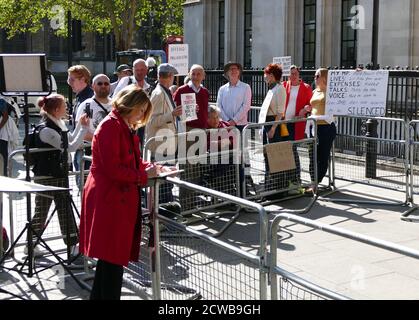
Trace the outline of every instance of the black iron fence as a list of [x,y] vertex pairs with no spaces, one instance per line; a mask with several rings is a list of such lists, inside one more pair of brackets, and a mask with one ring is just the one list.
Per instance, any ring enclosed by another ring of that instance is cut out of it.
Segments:
[[[386,117],[397,118],[408,120],[419,120],[418,102],[419,88],[419,70],[390,70],[388,89],[387,108]],[[242,77],[242,81],[249,84],[252,89],[252,106],[261,106],[268,89],[263,76],[263,70],[244,70]],[[227,82],[223,75],[223,70],[208,70],[206,76],[205,85],[210,92],[210,102],[216,102],[217,98],[218,89]],[[315,70],[301,70],[301,78],[308,84],[313,85]]]

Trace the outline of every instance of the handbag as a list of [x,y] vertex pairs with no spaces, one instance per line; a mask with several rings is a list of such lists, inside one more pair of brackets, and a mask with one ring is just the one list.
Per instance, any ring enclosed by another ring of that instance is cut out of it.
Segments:
[[[283,137],[287,137],[289,136],[289,132],[287,126],[287,124],[285,123],[281,123],[280,126],[280,136]],[[269,109],[273,114],[275,114],[271,108],[270,106]],[[281,118],[284,119],[284,114],[281,114]]]

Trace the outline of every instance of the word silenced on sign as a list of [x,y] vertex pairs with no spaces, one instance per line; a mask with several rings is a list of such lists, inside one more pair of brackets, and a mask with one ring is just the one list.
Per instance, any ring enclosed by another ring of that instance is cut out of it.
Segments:
[[378,117],[385,115],[386,109],[387,90],[389,73],[385,70],[371,71],[334,70],[328,72],[328,79],[326,97],[326,115],[342,115]]

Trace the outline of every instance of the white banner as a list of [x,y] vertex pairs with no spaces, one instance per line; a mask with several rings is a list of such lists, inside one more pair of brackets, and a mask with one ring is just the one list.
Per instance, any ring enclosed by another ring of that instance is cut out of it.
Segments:
[[281,64],[283,69],[283,76],[289,77],[290,75],[290,69],[292,62],[292,58],[291,56],[288,56],[284,57],[274,57],[273,59],[273,63],[276,64]]
[[325,114],[334,116],[339,115],[378,117],[385,116],[386,111],[389,71],[384,70],[370,71],[336,70],[330,70],[328,73],[328,78],[326,98],[326,107]]
[[187,75],[189,70],[188,63],[188,44],[171,44],[170,46],[169,44],[168,55],[168,63],[172,65],[177,69],[178,73],[178,75]]

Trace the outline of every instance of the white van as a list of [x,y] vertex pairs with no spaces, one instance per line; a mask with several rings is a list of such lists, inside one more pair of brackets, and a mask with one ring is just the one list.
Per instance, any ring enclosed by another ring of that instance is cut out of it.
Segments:
[[[34,115],[39,114],[40,110],[37,103],[40,96],[28,96],[28,105],[29,113]],[[52,86],[50,86],[50,81],[48,76],[47,81],[48,88],[49,87],[52,87],[52,92],[50,93],[57,93],[57,84],[55,79],[53,75],[51,75]],[[22,113],[25,111],[23,110],[24,104],[24,96],[13,96],[14,100],[16,101],[20,108]]]

